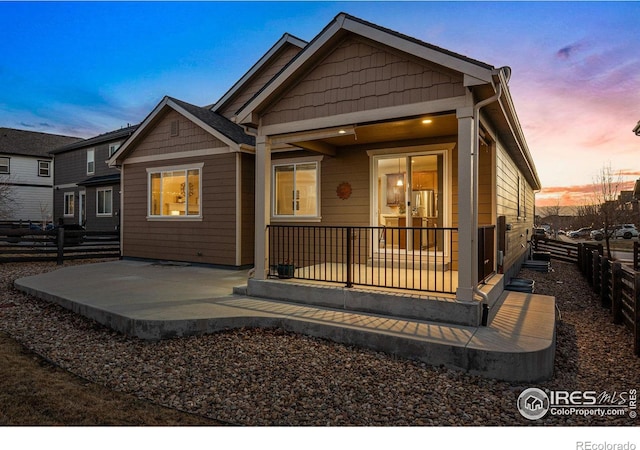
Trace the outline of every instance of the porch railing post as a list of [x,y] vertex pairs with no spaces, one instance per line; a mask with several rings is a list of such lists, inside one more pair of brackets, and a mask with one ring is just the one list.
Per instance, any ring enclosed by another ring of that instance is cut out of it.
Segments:
[[351,247],[352,241],[352,231],[353,233],[352,227],[347,227],[346,230],[346,287],[350,289],[353,285],[352,276],[352,251]]

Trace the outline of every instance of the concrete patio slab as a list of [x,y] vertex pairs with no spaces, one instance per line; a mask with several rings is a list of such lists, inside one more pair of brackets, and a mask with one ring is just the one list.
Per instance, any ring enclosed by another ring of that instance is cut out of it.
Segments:
[[361,346],[436,365],[442,365],[489,377],[521,382],[547,379],[552,376],[555,348],[555,300],[551,297],[506,291],[496,304],[497,309],[488,327],[477,327],[424,321],[386,315],[344,310],[338,307],[320,307],[234,294],[234,287],[247,283],[247,272],[183,265],[160,264],[151,262],[122,260],[110,262],[66,267],[52,272],[16,280],[15,286],[26,293],[61,305],[122,333],[144,339],[160,339],[215,332],[242,327],[274,327],[347,344]]

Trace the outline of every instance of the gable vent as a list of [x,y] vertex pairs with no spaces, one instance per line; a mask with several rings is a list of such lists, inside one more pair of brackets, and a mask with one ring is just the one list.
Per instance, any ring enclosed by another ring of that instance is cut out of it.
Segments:
[[179,120],[175,120],[171,122],[171,126],[170,135],[171,137],[178,136],[179,134]]

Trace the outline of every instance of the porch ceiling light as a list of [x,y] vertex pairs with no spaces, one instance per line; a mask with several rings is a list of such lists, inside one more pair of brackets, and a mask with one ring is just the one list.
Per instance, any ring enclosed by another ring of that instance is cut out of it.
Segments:
[[423,119],[422,122],[422,124],[430,124],[434,121],[431,119]]

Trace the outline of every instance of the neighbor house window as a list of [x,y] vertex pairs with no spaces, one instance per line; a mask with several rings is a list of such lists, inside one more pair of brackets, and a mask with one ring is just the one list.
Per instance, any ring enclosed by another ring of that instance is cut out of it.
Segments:
[[113,201],[113,193],[112,188],[104,188],[100,189],[97,189],[96,194],[97,195],[96,202],[97,207],[96,211],[98,216],[112,216]]
[[272,201],[274,218],[281,217],[319,218],[319,161],[311,161],[279,163],[275,161],[273,165],[273,178]]
[[117,142],[119,143],[114,143],[109,145],[109,157],[113,156],[113,154],[115,154],[120,147],[121,145],[121,143]]
[[51,162],[49,161],[38,161],[38,176],[43,177],[50,177],[50,166]]
[[0,157],[0,174],[9,174],[10,172],[10,158],[8,157]]
[[74,216],[75,208],[75,196],[73,192],[67,192],[65,193],[64,194],[64,216],[68,217],[72,217]]
[[202,164],[194,167],[183,167],[156,169],[147,169],[149,176],[149,217],[201,217],[201,174]]
[[87,174],[94,174],[95,172],[95,151],[92,149],[88,150],[87,151]]

